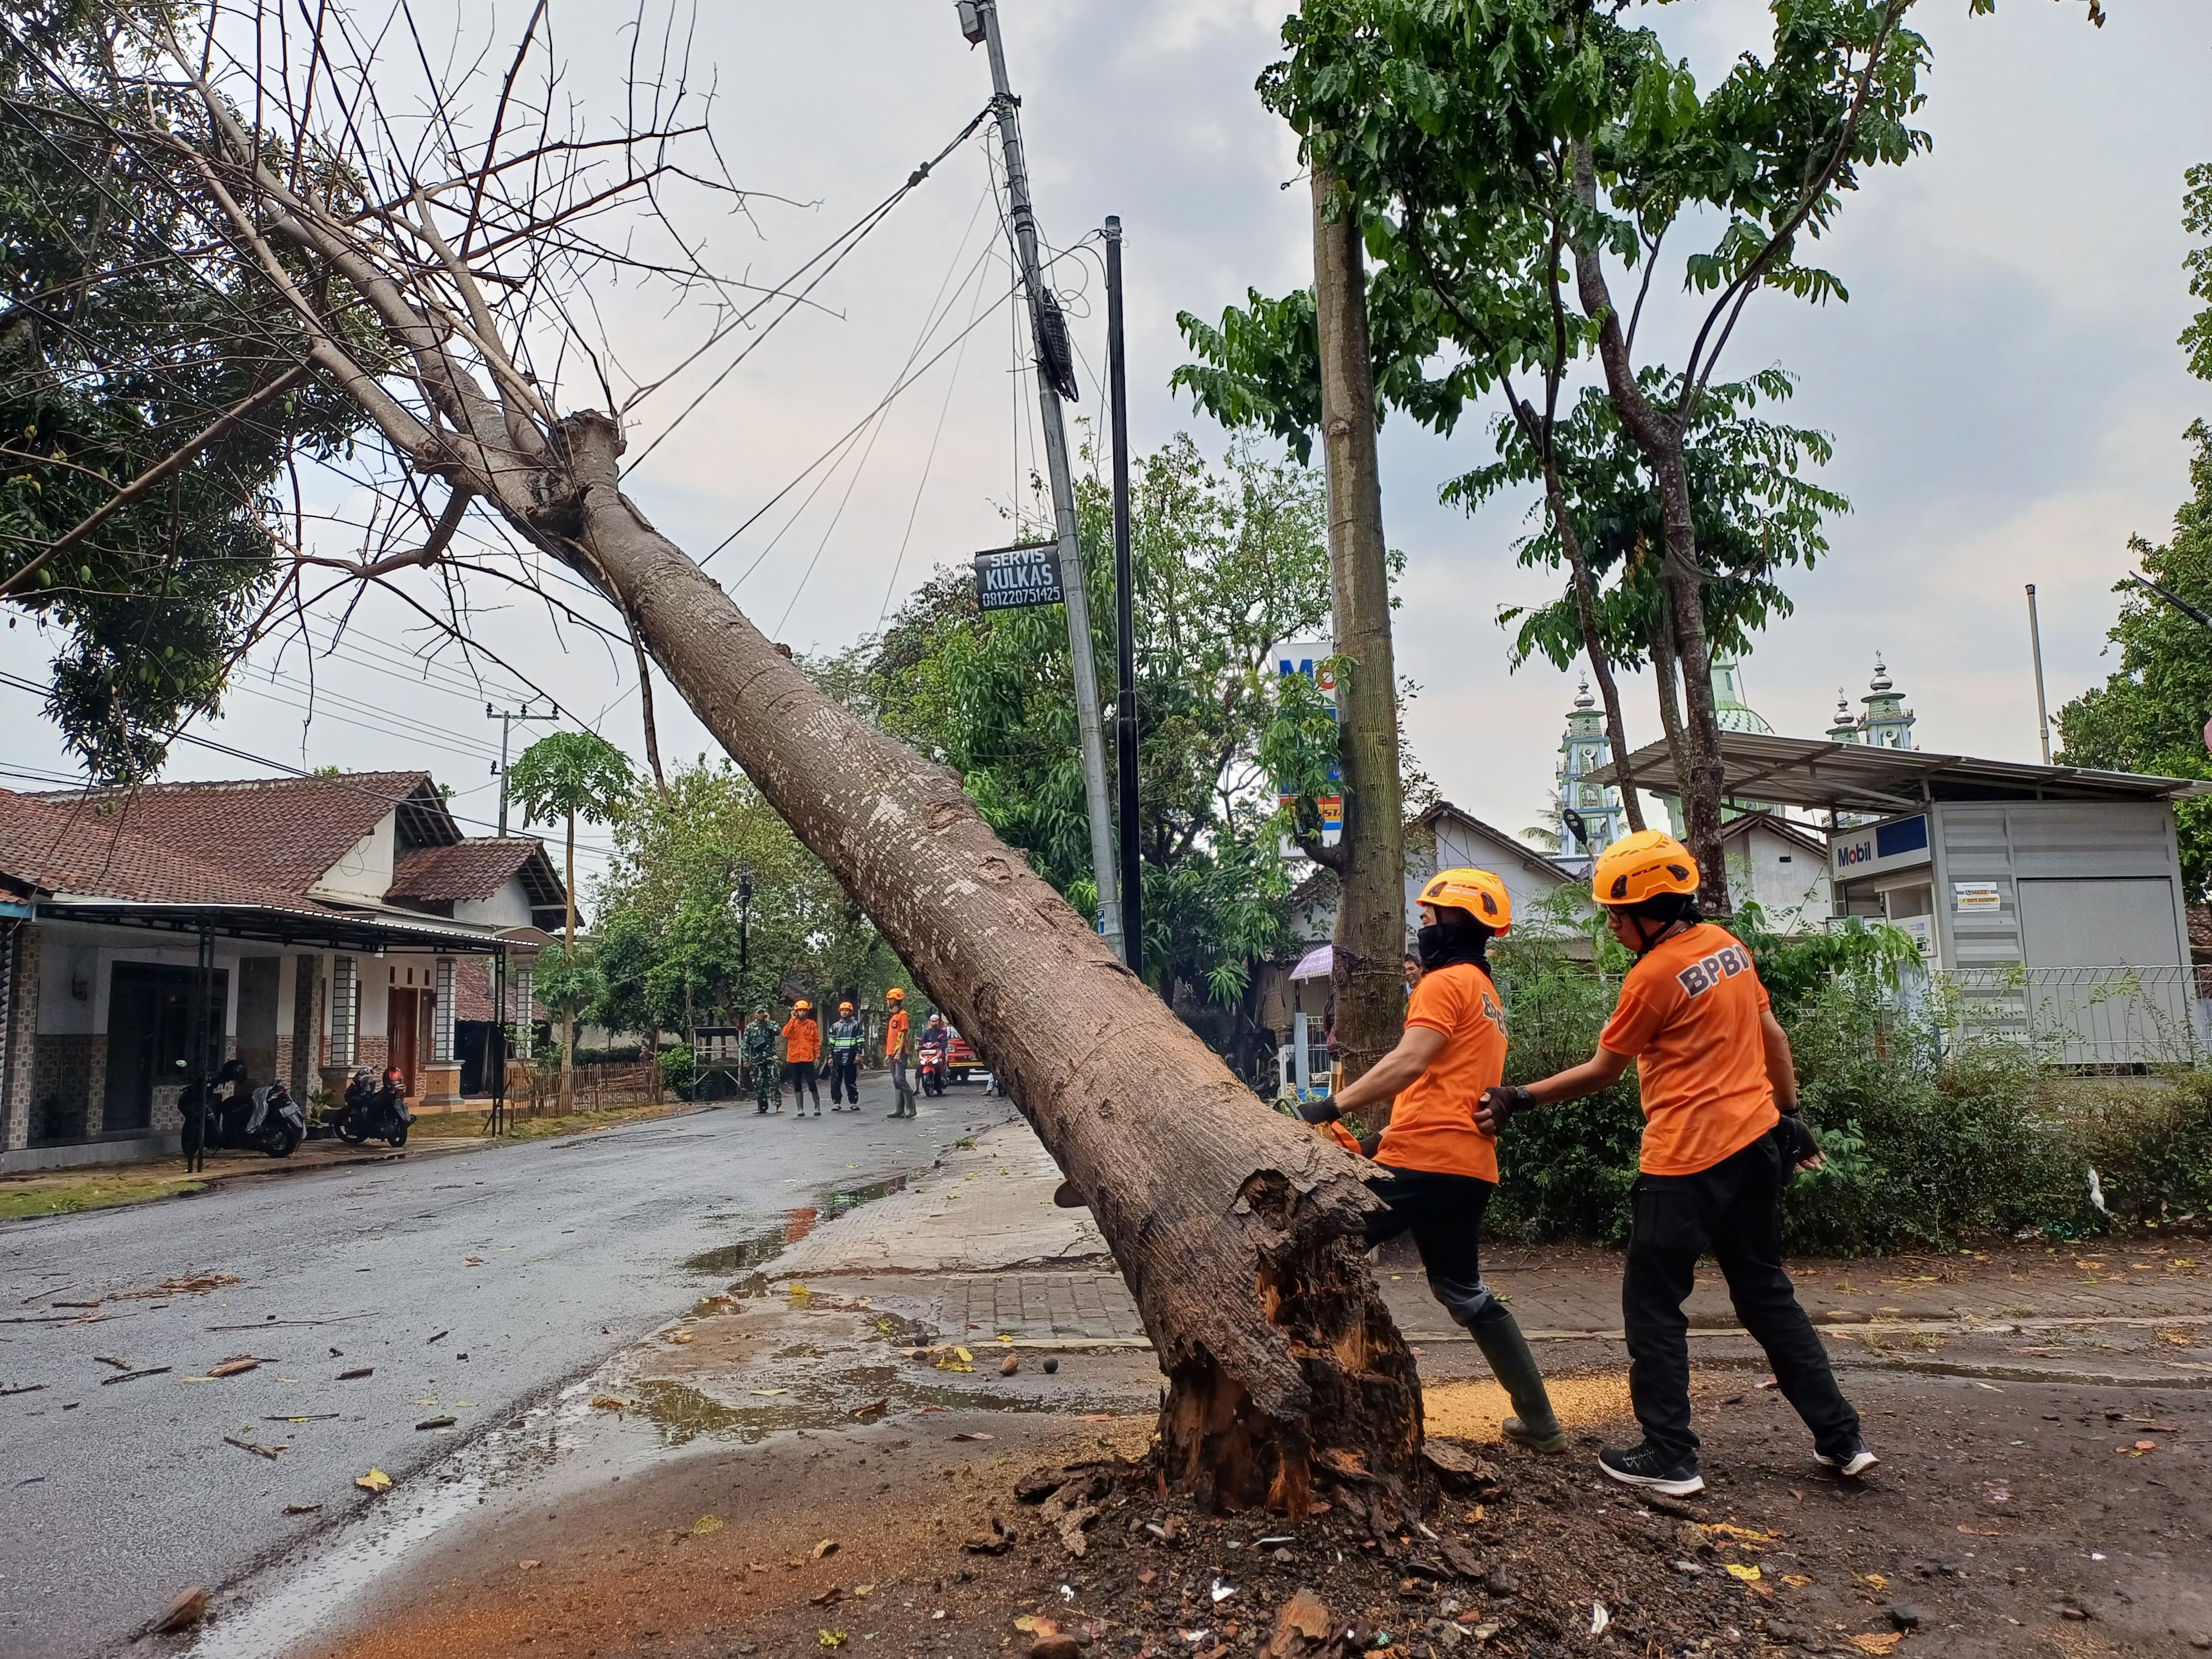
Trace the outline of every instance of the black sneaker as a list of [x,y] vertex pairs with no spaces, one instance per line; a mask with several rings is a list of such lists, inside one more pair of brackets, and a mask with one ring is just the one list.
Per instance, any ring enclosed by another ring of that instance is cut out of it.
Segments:
[[1880,1459],[1862,1443],[1857,1443],[1847,1451],[1834,1455],[1815,1452],[1815,1462],[1821,1467],[1836,1472],[1848,1478],[1859,1477],[1878,1464]]
[[1646,1442],[1631,1449],[1607,1449],[1601,1451],[1598,1461],[1604,1474],[1622,1484],[1653,1490],[1669,1496],[1684,1497],[1702,1492],[1705,1486],[1693,1454],[1671,1454]]

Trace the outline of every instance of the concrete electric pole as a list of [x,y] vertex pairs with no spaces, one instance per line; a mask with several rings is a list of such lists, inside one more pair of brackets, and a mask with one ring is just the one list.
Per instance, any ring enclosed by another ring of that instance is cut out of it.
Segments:
[[487,718],[499,720],[501,726],[501,757],[494,770],[500,779],[498,833],[503,838],[508,834],[509,801],[507,781],[509,740],[513,724],[524,721],[558,719],[557,708],[544,713],[534,713],[527,703],[520,711],[502,710],[487,702]]
[[1093,864],[1099,899],[1100,931],[1117,954],[1128,960],[1121,922],[1103,750],[1101,707],[1061,402],[1078,394],[1065,319],[1044,282],[1018,116],[1019,101],[1010,90],[994,0],[956,0],[963,31],[969,41],[987,46],[994,88],[994,108],[1003,149],[1010,227],[1030,307],[1037,372],[1038,392],[1071,650]]

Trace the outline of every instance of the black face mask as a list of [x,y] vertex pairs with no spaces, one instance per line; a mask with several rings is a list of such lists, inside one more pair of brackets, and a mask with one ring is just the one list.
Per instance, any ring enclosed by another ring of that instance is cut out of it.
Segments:
[[1470,963],[1487,970],[1486,947],[1492,932],[1462,911],[1449,908],[1441,911],[1438,923],[1422,926],[1417,935],[1417,952],[1425,972],[1453,965]]

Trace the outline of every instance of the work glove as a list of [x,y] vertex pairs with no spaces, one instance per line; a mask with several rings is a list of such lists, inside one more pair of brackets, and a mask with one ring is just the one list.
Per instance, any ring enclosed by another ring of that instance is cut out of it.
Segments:
[[1309,1125],[1336,1121],[1343,1115],[1332,1093],[1320,1100],[1299,1103],[1296,1108],[1298,1117]]
[[1495,1134],[1501,1125],[1512,1115],[1533,1109],[1536,1104],[1528,1089],[1521,1085],[1497,1085],[1486,1090],[1478,1103],[1475,1115],[1476,1126],[1486,1133]]
[[1382,1134],[1378,1131],[1359,1138],[1358,1143],[1362,1155],[1370,1159],[1376,1157]]
[[1794,1105],[1783,1110],[1775,1133],[1784,1155],[1787,1167],[1793,1170],[1820,1157],[1820,1150],[1817,1139],[1804,1121],[1798,1109]]

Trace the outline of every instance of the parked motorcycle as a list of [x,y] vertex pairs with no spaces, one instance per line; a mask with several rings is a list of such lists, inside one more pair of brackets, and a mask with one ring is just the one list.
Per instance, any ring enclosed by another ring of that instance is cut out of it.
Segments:
[[188,1085],[179,1098],[184,1148],[189,1157],[208,1149],[231,1147],[258,1150],[273,1158],[288,1158],[306,1137],[305,1115],[282,1082],[276,1081],[250,1090],[243,1062],[234,1059],[226,1061],[209,1083]]
[[331,1126],[340,1139],[356,1146],[373,1138],[382,1139],[395,1149],[404,1145],[413,1117],[406,1106],[404,1073],[398,1067],[388,1068],[380,1075],[367,1066],[355,1072]]

